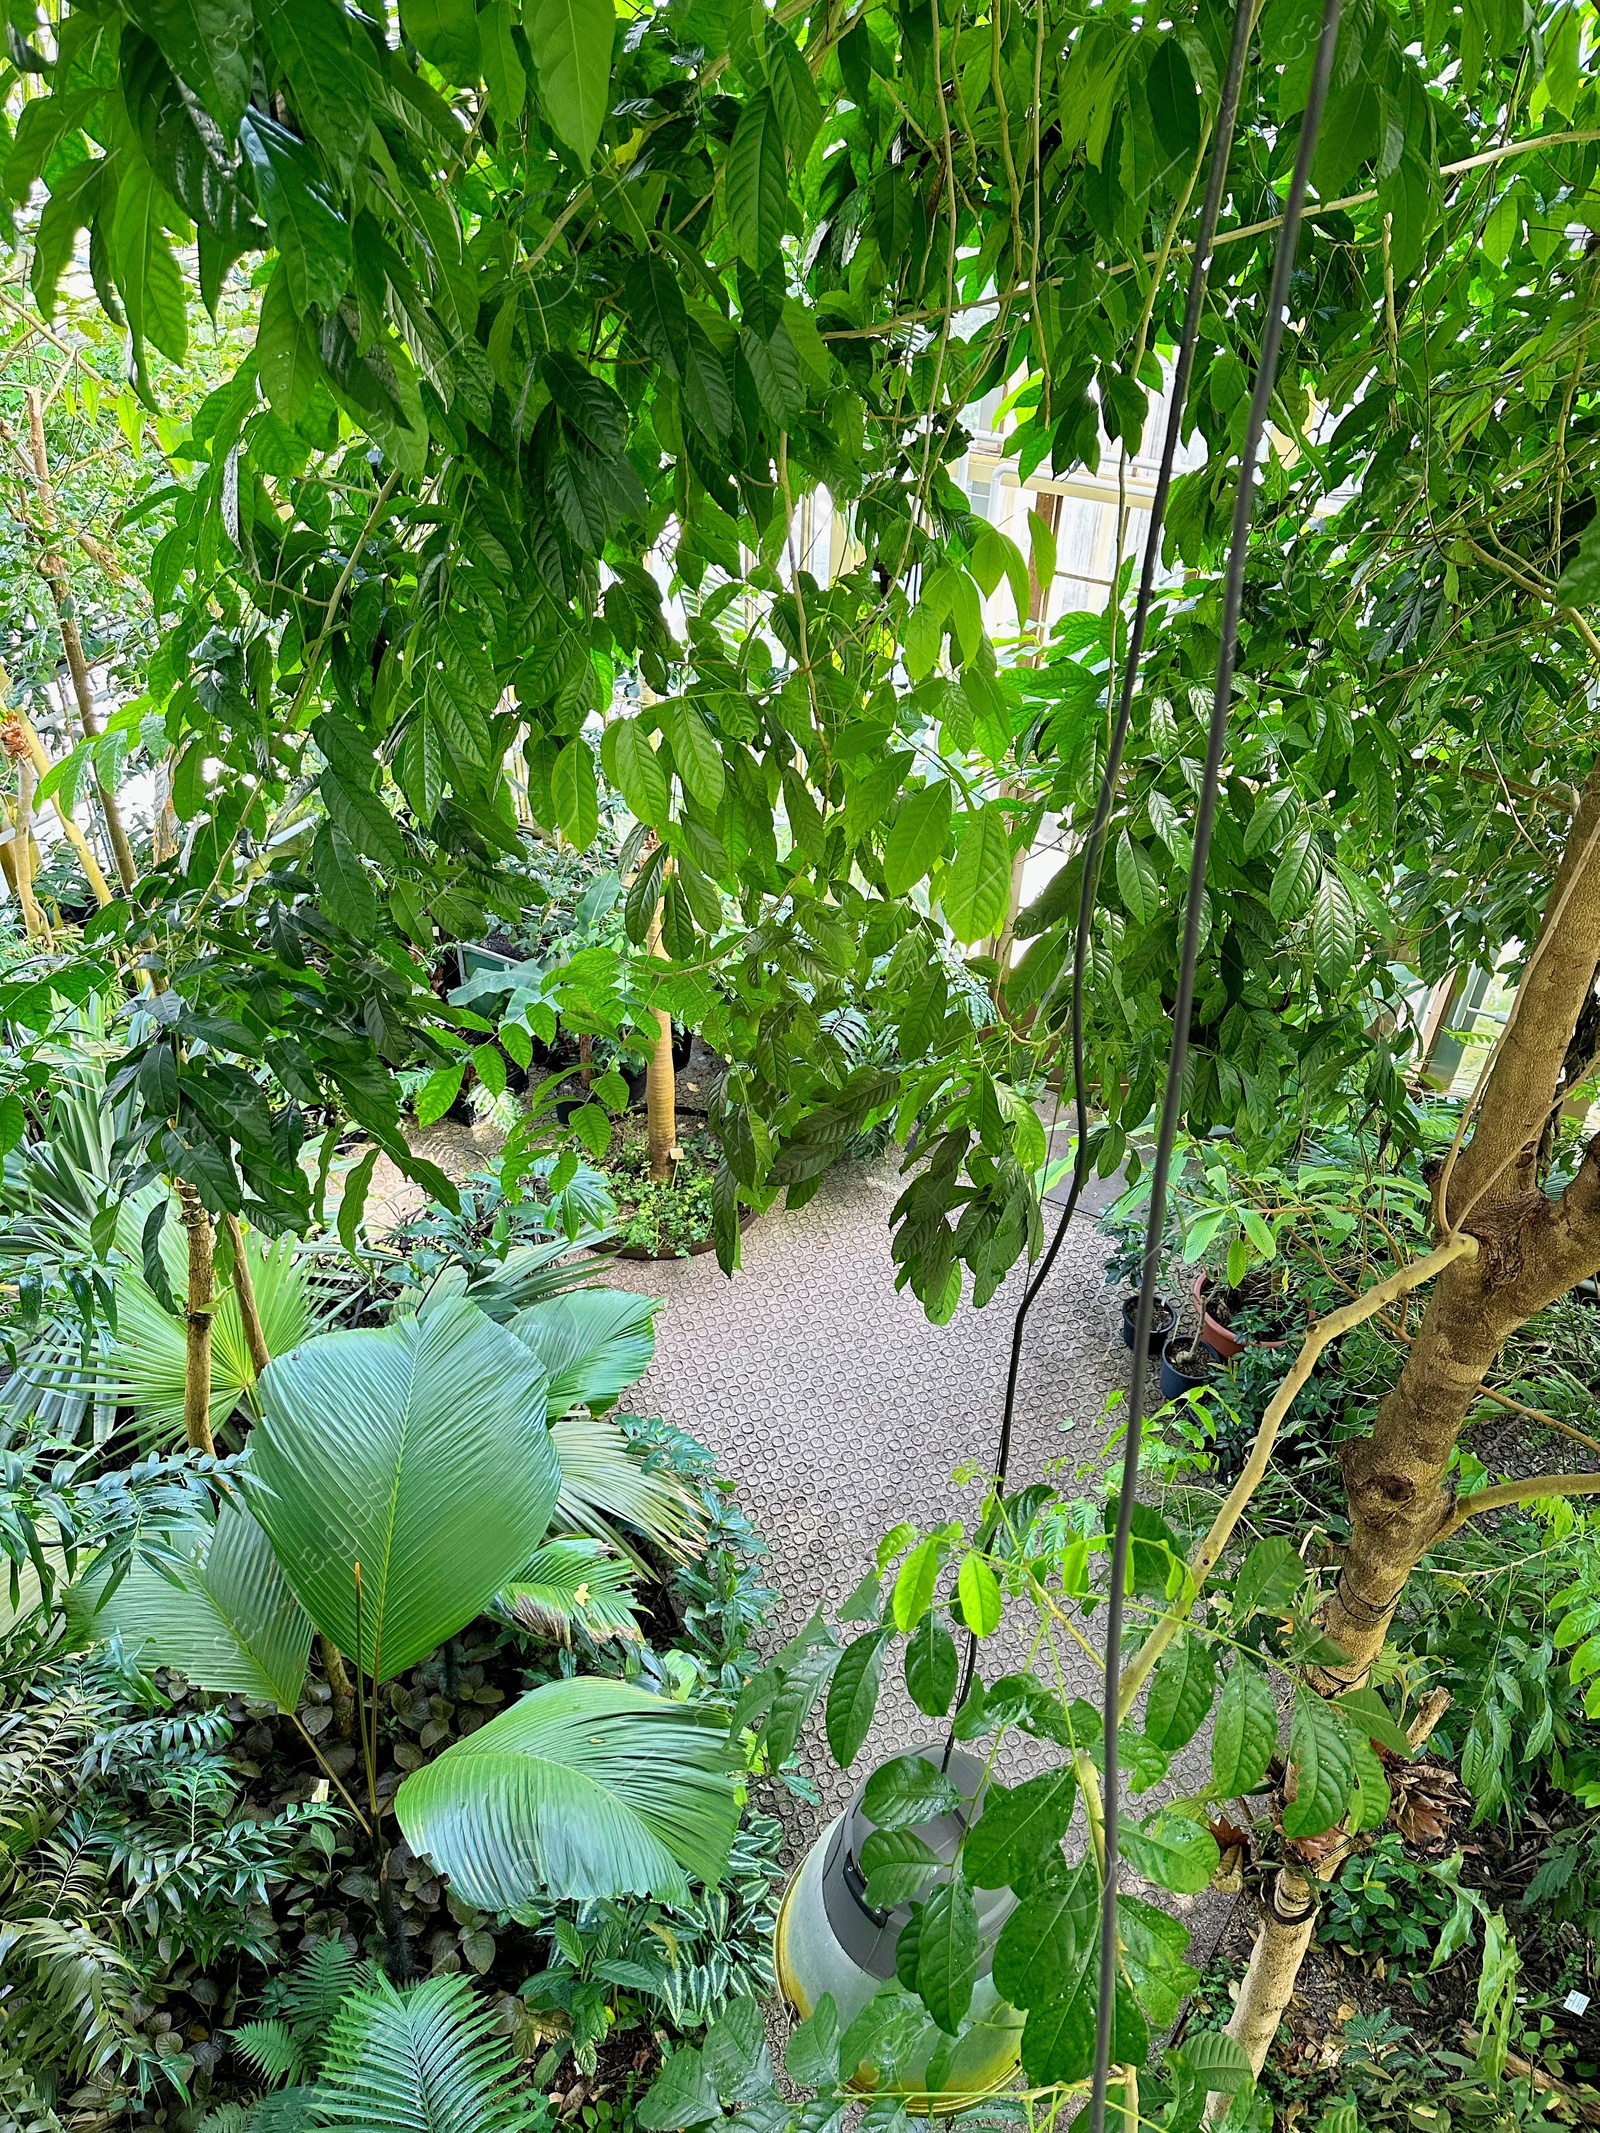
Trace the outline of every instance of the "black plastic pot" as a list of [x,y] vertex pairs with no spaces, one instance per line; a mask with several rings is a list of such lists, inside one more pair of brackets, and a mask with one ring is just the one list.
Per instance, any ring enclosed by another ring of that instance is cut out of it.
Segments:
[[[1175,1306],[1166,1298],[1158,1296],[1154,1300],[1154,1311],[1151,1330],[1147,1346],[1147,1353],[1159,1354],[1176,1323]],[[1122,1337],[1124,1345],[1131,1351],[1135,1346],[1136,1321],[1139,1300],[1136,1294],[1122,1299]]]
[[1192,1377],[1177,1367],[1170,1359],[1171,1352],[1180,1347],[1186,1350],[1192,1346],[1197,1345],[1207,1350],[1216,1360],[1216,1368],[1221,1369],[1224,1360],[1216,1349],[1208,1342],[1192,1343],[1187,1337],[1170,1334],[1162,1349],[1160,1376],[1160,1386],[1163,1399],[1175,1399],[1209,1384],[1215,1372],[1205,1377]]

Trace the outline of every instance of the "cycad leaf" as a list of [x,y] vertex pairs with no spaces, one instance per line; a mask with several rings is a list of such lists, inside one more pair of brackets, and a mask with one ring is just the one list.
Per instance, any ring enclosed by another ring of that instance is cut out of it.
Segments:
[[515,2083],[516,2065],[492,2012],[461,1975],[432,1977],[401,1992],[381,1977],[348,1998],[330,2035],[325,2066],[315,2094],[315,2116],[322,2125],[383,2129],[383,2133],[519,2133],[549,2121],[548,2103],[536,2092],[519,2091]]
[[560,1464],[559,1520],[582,1532],[606,1540],[614,1539],[612,1520],[634,1528],[671,1553],[683,1557],[699,1553],[702,1536],[700,1513],[693,1500],[670,1473],[651,1470],[615,1423],[579,1410],[558,1419],[550,1433]]
[[428,1655],[475,1616],[524,1565],[546,1531],[561,1485],[560,1465],[545,1420],[545,1376],[533,1352],[467,1302],[455,1301],[385,1328],[327,1334],[276,1360],[260,1380],[264,1414],[252,1435],[250,1454],[256,1512],[269,1532],[289,1583],[316,1623],[378,1681],[392,1678]]
[[641,1634],[635,1610],[632,1567],[612,1556],[595,1540],[568,1537],[547,1541],[500,1596],[501,1603],[524,1629],[567,1643],[574,1622],[598,1642],[614,1635],[637,1640]]
[[293,1711],[298,1703],[309,1651],[311,1622],[285,1582],[266,1532],[244,1508],[227,1503],[213,1528],[197,1526],[176,1531],[158,1557],[138,1561],[94,1617],[98,1633],[118,1632],[129,1651],[141,1655],[146,1665],[174,1666],[199,1688],[275,1702],[280,1710]]
[[404,1780],[395,1799],[400,1827],[415,1850],[426,1853],[466,1901],[489,1910],[510,1909],[540,1894],[578,1898],[635,1894],[685,1901],[688,1872],[714,1884],[724,1871],[737,1820],[732,1778],[739,1764],[729,1742],[725,1715],[656,1698],[607,1679],[586,1677],[547,1684]]
[[612,1288],[593,1287],[528,1307],[510,1321],[510,1330],[535,1351],[549,1376],[549,1413],[556,1417],[579,1405],[602,1409],[613,1404],[622,1391],[644,1373],[655,1352],[654,1317],[659,1301]]

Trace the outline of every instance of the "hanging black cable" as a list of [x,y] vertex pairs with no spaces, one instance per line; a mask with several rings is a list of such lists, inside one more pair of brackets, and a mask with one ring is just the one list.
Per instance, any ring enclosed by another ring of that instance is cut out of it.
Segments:
[[[1002,1495],[1008,1475],[1020,1360],[1028,1316],[1055,1264],[1088,1175],[1089,1157],[1083,1019],[1088,942],[1106,834],[1124,757],[1174,469],[1236,119],[1244,61],[1254,16],[1254,0],[1238,0],[1229,64],[1220,101],[1199,228],[1192,255],[1185,312],[1175,360],[1168,416],[1150,513],[1138,597],[1126,647],[1117,714],[1091,826],[1085,842],[1074,942],[1070,1022],[1076,1141],[1073,1178],[1050,1243],[1019,1304],[1014,1319],[995,1471],[997,1496]],[[978,1639],[969,1632],[956,1710],[968,1695],[976,1668]],[[1041,1022],[1053,996],[1053,987],[1038,1010]],[[955,1742],[952,1731],[945,1748],[946,1765]]]
[[[1171,1157],[1181,1111],[1209,851],[1227,735],[1259,451],[1276,382],[1303,208],[1335,54],[1342,0],[1325,0],[1317,50],[1280,232],[1236,492],[1225,586],[1217,676],[1203,777],[1198,793],[1186,913],[1161,1122],[1151,1167],[1151,1193],[1135,1330],[1135,1358],[1143,1353],[1151,1331]],[[1090,2120],[1092,2133],[1104,2133],[1114,2019],[1117,1960],[1116,1905],[1118,1879],[1120,1675],[1124,1594],[1142,1434],[1144,1373],[1136,1367],[1128,1405],[1124,1457],[1106,1611],[1103,1824],[1105,1860],[1102,1893],[1099,1979]]]

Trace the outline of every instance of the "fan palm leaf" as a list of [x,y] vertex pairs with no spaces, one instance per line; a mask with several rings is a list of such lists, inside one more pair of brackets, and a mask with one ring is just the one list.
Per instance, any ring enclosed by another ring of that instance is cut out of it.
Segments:
[[262,1417],[251,1434],[247,1482],[256,1513],[269,1535],[288,1584],[315,1623],[376,1680],[388,1680],[426,1657],[473,1618],[524,1567],[546,1531],[561,1487],[561,1467],[545,1418],[545,1375],[532,1351],[471,1304],[458,1300],[381,1329],[325,1333],[275,1360],[261,1378]]
[[549,1413],[557,1417],[580,1405],[599,1411],[614,1405],[621,1392],[644,1373],[655,1353],[654,1319],[660,1300],[598,1285],[529,1306],[509,1320],[510,1330],[539,1356],[549,1376]]
[[500,1596],[500,1604],[522,1627],[553,1640],[570,1643],[574,1623],[597,1642],[616,1636],[638,1641],[642,1634],[637,1620],[631,1566],[610,1555],[598,1541],[569,1537],[548,1540]]
[[585,1677],[548,1683],[405,1779],[396,1796],[396,1815],[412,1849],[428,1855],[466,1901],[488,1910],[511,1909],[543,1894],[574,1898],[646,1895],[682,1903],[689,1893],[689,1873],[714,1884],[724,1872],[738,1817],[733,1780],[741,1764],[730,1743],[726,1714],[658,1698],[605,1678]]
[[670,1555],[685,1560],[699,1553],[703,1542],[703,1515],[697,1502],[670,1473],[652,1468],[615,1423],[579,1409],[558,1419],[550,1432],[560,1465],[561,1483],[557,1511],[561,1524],[620,1547],[631,1555],[624,1536],[615,1531],[618,1521],[647,1537]]

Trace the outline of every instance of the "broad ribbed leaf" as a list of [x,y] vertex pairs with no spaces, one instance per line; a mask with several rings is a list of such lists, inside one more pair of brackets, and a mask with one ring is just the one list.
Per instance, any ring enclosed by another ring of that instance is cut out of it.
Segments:
[[698,1553],[703,1533],[699,1508],[669,1471],[648,1469],[644,1459],[615,1424],[580,1409],[557,1420],[550,1434],[560,1466],[560,1491],[557,1509],[560,1522],[602,1539],[615,1539],[614,1522],[632,1527],[674,1555],[686,1556]]
[[981,1946],[973,1894],[959,1874],[934,1888],[924,1906],[918,1953],[917,1992],[938,2026],[949,2035],[956,2035],[970,2005],[980,1962]]
[[1012,853],[1005,811],[998,803],[990,803],[964,817],[959,848],[946,878],[942,899],[944,914],[959,940],[968,943],[997,932],[1003,923],[1010,893]]
[[536,1353],[548,1376],[548,1412],[556,1417],[580,1405],[601,1409],[611,1406],[623,1390],[641,1376],[653,1358],[655,1347],[654,1318],[659,1301],[607,1287],[594,1287],[530,1306],[510,1321],[510,1330]]
[[738,1814],[732,1781],[739,1764],[728,1738],[725,1715],[656,1698],[615,1682],[593,1677],[554,1682],[542,1687],[406,1779],[396,1795],[396,1813],[407,1840],[447,1875],[462,1898],[487,1910],[511,1908],[544,1893],[563,1898],[646,1895],[682,1902],[688,1894],[688,1873],[715,1884],[725,1869]]
[[952,816],[952,794],[949,782],[941,781],[915,791],[903,798],[885,844],[884,879],[890,894],[899,897],[928,873],[944,851]]
[[1193,1634],[1185,1633],[1159,1659],[1151,1682],[1145,1714],[1146,1734],[1157,1747],[1172,1753],[1191,1741],[1209,1712],[1215,1689],[1215,1667],[1209,1647]]
[[284,1712],[296,1709],[305,1674],[312,1624],[288,1588],[263,1527],[242,1507],[227,1503],[213,1528],[199,1526],[177,1530],[158,1556],[139,1560],[95,1615],[97,1632],[117,1632],[128,1650],[149,1666],[172,1666],[205,1691],[273,1702]]
[[1081,1969],[1090,1961],[1097,1939],[1099,1881],[1093,1862],[1085,1859],[1067,1876],[1022,1902],[1004,1923],[995,1952],[993,1973],[996,1990],[1015,2007],[1036,2007],[1071,1996]]
[[724,166],[724,202],[729,229],[740,259],[759,269],[778,256],[787,203],[787,176],[782,126],[771,93],[762,89],[744,104]]
[[609,102],[612,53],[616,19],[612,0],[524,0],[524,25],[537,71],[540,96],[556,133],[586,168],[593,155]]
[[832,1673],[826,1708],[826,1730],[830,1750],[841,1769],[849,1766],[864,1744],[876,1709],[887,1640],[892,1631],[880,1627],[855,1638],[844,1651]]
[[967,1836],[962,1854],[963,1870],[973,1885],[985,1888],[1018,1887],[1033,1869],[1058,1856],[1060,1845],[1070,1821],[1077,1788],[1071,1766],[1064,1766],[1010,1788],[992,1779],[985,1793],[982,1816]]
[[1125,828],[1119,836],[1115,850],[1114,863],[1117,882],[1128,915],[1139,925],[1148,925],[1160,911],[1160,881],[1154,865],[1143,846],[1135,843]]
[[291,1586],[318,1626],[377,1680],[388,1680],[424,1658],[464,1625],[526,1564],[549,1524],[561,1487],[560,1463],[545,1418],[545,1373],[530,1348],[463,1301],[381,1329],[333,1333],[308,1342],[272,1363],[259,1385],[265,1411],[250,1440],[255,1505]]
[[911,1830],[873,1830],[861,1845],[859,1864],[867,1879],[867,1902],[879,1909],[892,1909],[919,1896],[941,1866],[939,1855]]
[[1161,1810],[1141,1829],[1124,1827],[1120,1834],[1120,1848],[1125,1858],[1151,1882],[1176,1894],[1194,1894],[1207,1887],[1221,1860],[1218,1846],[1209,1829],[1169,1810]]
[[1235,1658],[1219,1701],[1211,1748],[1213,1780],[1226,1798],[1251,1791],[1262,1779],[1277,1742],[1278,1714],[1271,1684],[1264,1670],[1242,1654]]
[[1294,1837],[1318,1835],[1333,1827],[1342,1817],[1356,1778],[1351,1739],[1344,1720],[1332,1705],[1312,1692],[1298,1688],[1291,1727],[1288,1782],[1282,1820],[1285,1834]]

